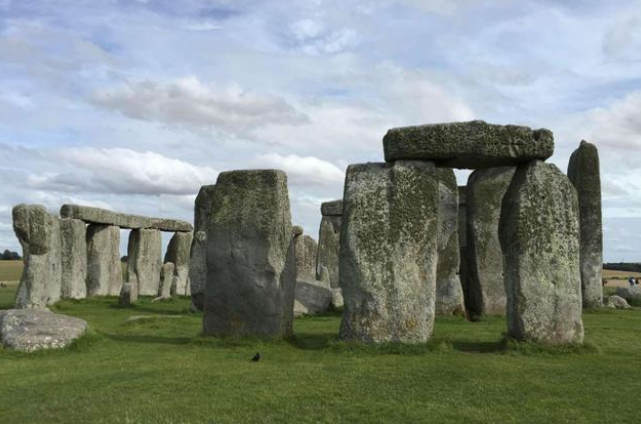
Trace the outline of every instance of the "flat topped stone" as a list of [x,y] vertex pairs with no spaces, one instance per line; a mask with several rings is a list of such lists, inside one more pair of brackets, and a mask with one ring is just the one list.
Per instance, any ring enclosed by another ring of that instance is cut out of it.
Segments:
[[389,129],[383,140],[386,162],[401,160],[425,160],[435,162],[438,167],[465,168],[473,169],[516,165],[536,159],[544,160],[552,156],[554,149],[553,133],[546,129],[533,130],[525,126],[487,124],[483,121],[435,124]]
[[53,313],[46,309],[40,310],[24,310],[13,309],[0,311],[0,338],[5,349],[28,352],[47,349],[63,348],[84,334],[87,328],[87,322],[78,318]]
[[60,216],[63,218],[68,218],[79,219],[89,223],[112,225],[127,229],[145,229],[149,228],[163,231],[180,232],[185,232],[192,231],[193,228],[191,224],[185,221],[162,218],[153,218],[137,215],[119,213],[99,208],[78,205],[66,204],[61,207]]
[[336,200],[322,203],[321,208],[321,212],[323,216],[341,216],[343,209],[343,199]]

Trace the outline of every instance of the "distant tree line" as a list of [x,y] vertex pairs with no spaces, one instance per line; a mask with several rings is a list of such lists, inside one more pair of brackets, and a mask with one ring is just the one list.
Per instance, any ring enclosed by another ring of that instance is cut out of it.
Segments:
[[8,250],[4,250],[4,252],[0,256],[0,260],[20,260],[21,256],[16,252],[15,252]]
[[604,269],[611,270],[619,271],[634,272],[641,272],[641,263],[605,263],[603,266]]

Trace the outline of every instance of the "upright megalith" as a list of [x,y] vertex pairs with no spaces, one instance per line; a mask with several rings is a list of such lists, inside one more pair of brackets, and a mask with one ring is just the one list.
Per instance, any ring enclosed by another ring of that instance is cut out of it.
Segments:
[[175,274],[175,264],[171,262],[166,262],[161,266],[160,280],[160,284],[156,300],[166,299],[170,299],[172,294],[171,292],[177,278]]
[[329,274],[330,284],[332,288],[339,288],[339,260],[340,240],[343,204],[342,200],[334,200],[336,201],[326,202],[321,205],[322,220],[320,226],[318,244],[318,250],[316,262],[316,279],[320,281],[321,275],[322,267],[326,267]]
[[172,289],[172,294],[183,295],[189,295],[189,276],[190,256],[193,237],[193,232],[177,232],[172,237],[168,245],[166,253],[164,258],[164,262],[172,262],[174,265],[175,285]]
[[508,336],[518,340],[527,340],[556,345],[582,342],[583,334],[579,256],[579,212],[576,192],[570,181],[556,166],[538,161],[533,161],[518,167],[510,186],[503,200],[500,223],[500,238],[503,254],[504,275],[507,294],[507,316]]
[[478,121],[435,124],[390,129],[384,137],[385,160],[389,162],[396,160],[423,160],[434,161],[438,166],[456,168],[470,168],[474,169],[516,165],[535,159],[546,159],[552,156],[554,149],[553,134],[547,129],[534,130],[524,126],[490,124]]
[[87,294],[86,278],[87,276],[87,262],[86,225],[84,221],[75,219],[60,219],[61,247],[61,298],[81,299],[85,298]]
[[437,169],[439,194],[438,249],[438,257],[436,287],[436,313],[446,315],[464,312],[463,293],[458,273],[460,257],[458,233],[458,188],[454,171],[450,168],[441,168]]
[[94,224],[87,225],[87,296],[119,296],[123,281],[121,264],[119,251],[120,239],[120,231],[118,227],[110,225]]
[[316,280],[316,264],[318,249],[318,245],[312,237],[302,234],[294,235],[294,240],[296,255],[296,260],[297,280]]
[[468,315],[473,321],[485,315],[504,315],[506,311],[506,295],[503,274],[503,259],[499,235],[499,223],[503,198],[510,184],[516,168],[512,167],[475,170],[469,177],[467,187],[467,269],[468,287],[466,297]]
[[203,323],[204,334],[219,336],[226,335],[272,337],[287,337],[292,335],[294,291],[296,282],[295,257],[286,173],[274,170],[227,171],[220,174],[217,181],[207,228],[207,277]]
[[439,190],[437,172],[433,162],[398,161],[393,164],[368,163],[348,166],[346,177],[343,206],[339,277],[345,304],[340,333],[341,339],[380,343],[388,342],[419,343],[427,341],[432,333],[435,311]]
[[568,169],[568,176],[577,191],[579,205],[580,227],[580,258],[583,308],[601,307],[603,300],[602,271],[603,263],[603,244],[601,194],[600,165],[597,147],[593,144],[585,141],[581,141],[579,148],[575,150],[570,159]]
[[21,204],[14,207],[12,211],[14,231],[22,246],[24,267],[16,299],[16,308],[21,309],[42,308],[55,303],[60,299],[61,289],[61,272],[60,229],[59,219],[48,213],[43,206]]
[[160,274],[162,263],[162,241],[160,231],[155,229],[135,229],[130,232],[128,243],[128,271],[129,275],[135,275],[138,286],[138,294],[142,296],[157,296],[159,290]]
[[194,235],[191,249],[190,260],[189,273],[192,307],[202,311],[204,307],[204,293],[207,276],[206,255],[207,235],[205,231],[197,231]]

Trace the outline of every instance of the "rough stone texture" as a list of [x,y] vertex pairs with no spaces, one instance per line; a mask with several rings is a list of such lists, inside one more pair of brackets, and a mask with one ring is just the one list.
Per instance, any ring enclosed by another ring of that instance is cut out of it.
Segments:
[[470,319],[475,320],[485,315],[504,315],[506,311],[506,294],[503,276],[503,259],[499,237],[499,224],[503,197],[507,191],[516,169],[513,166],[474,171],[468,178],[467,191],[467,266],[468,292],[466,296],[466,306]]
[[66,204],[61,207],[60,216],[63,218],[68,218],[79,219],[92,224],[99,224],[112,225],[127,229],[155,229],[172,232],[179,231],[193,231],[192,225],[188,222],[163,218],[153,218],[136,215],[118,213],[103,209],[85,206]]
[[204,293],[207,276],[206,254],[207,244],[207,236],[205,231],[197,231],[194,236],[191,249],[191,254],[189,272],[190,283],[192,303],[193,308],[202,311],[204,308]]
[[333,293],[330,287],[318,281],[308,280],[298,280],[296,284],[295,294],[294,313],[295,316],[300,316],[304,314],[312,315],[328,311],[333,302]]
[[508,336],[518,340],[527,340],[556,345],[582,342],[583,334],[580,269],[579,262],[579,236],[578,203],[576,192],[568,178],[555,166],[537,160],[518,167],[508,191],[504,197],[500,223],[500,238],[504,259],[504,272],[507,295],[507,312]]
[[61,298],[81,299],[85,298],[87,294],[86,278],[87,274],[87,262],[86,225],[84,221],[73,219],[60,219],[61,245]]
[[633,286],[623,287],[618,287],[616,291],[616,295],[624,299],[629,302],[635,300],[641,300],[641,286],[637,285]]
[[342,294],[342,290],[339,288],[332,288],[332,306],[335,308],[342,308],[344,305],[344,299]]
[[295,256],[286,173],[281,171],[267,170],[222,172],[218,177],[207,236],[207,276],[203,329],[205,335],[250,335],[266,337],[288,337],[292,335],[294,294],[296,282]]
[[60,299],[61,289],[61,277],[60,226],[59,219],[49,214],[43,206],[22,204],[14,207],[12,212],[14,230],[22,246],[24,267],[17,293],[15,307],[21,309],[42,308],[55,303]]
[[128,275],[135,275],[138,285],[138,293],[142,296],[157,296],[159,288],[160,274],[162,263],[162,241],[160,231],[155,229],[137,229],[130,232],[128,243]]
[[207,185],[201,187],[195,201],[194,218],[194,232],[202,231],[206,231],[213,204],[214,197],[215,185]]
[[467,267],[468,256],[467,251],[467,186],[458,186],[458,228],[459,252],[459,278],[463,292],[464,300],[464,304],[466,308],[469,303],[469,281]]
[[[91,224],[87,226],[87,296],[119,296],[123,282],[119,248],[120,244],[120,232],[118,227],[110,225]],[[131,255],[130,257],[130,268],[131,266]],[[132,274],[131,267],[129,273]]]
[[28,352],[40,350],[61,348],[66,346],[86,332],[87,324],[83,319],[53,313],[46,309],[36,310],[13,309],[0,311],[0,338],[5,349]]
[[398,160],[424,160],[433,161],[439,166],[451,168],[485,168],[516,165],[535,159],[546,159],[552,156],[554,149],[553,134],[547,129],[532,130],[528,127],[522,126],[489,124],[482,121],[464,122],[424,125],[390,129],[383,139],[386,162]]
[[174,283],[175,275],[175,264],[171,262],[165,262],[162,266],[160,276],[160,286],[157,294],[159,299],[170,299],[172,294],[171,290]]
[[345,304],[340,333],[342,339],[379,343],[388,342],[419,343],[427,341],[432,333],[435,311],[435,291],[436,287],[438,212],[439,197],[437,171],[433,163],[413,161],[397,161],[393,165],[373,163],[350,165],[347,171],[343,209],[339,276]]
[[596,146],[585,141],[581,141],[579,148],[573,152],[569,162],[568,171],[568,176],[577,191],[578,197],[580,222],[581,272],[583,307],[588,308],[601,307],[603,298],[602,274],[603,258],[603,242],[601,196],[601,186],[599,156]]
[[189,295],[189,272],[191,249],[193,237],[193,232],[176,232],[170,241],[165,255],[164,262],[171,262],[175,264],[174,272],[175,278],[175,285],[171,293],[179,295]]
[[318,246],[315,240],[311,237],[307,235],[298,235],[294,237],[294,241],[296,253],[296,258],[297,280],[316,280],[316,265],[318,250]]
[[453,170],[448,168],[439,168],[437,172],[439,184],[438,258],[436,288],[436,313],[446,315],[458,313],[463,313],[464,309],[463,293],[459,276],[460,254],[458,241],[458,189],[455,175]]
[[339,262],[340,240],[342,221],[342,216],[323,216],[320,226],[319,235],[317,259],[316,279],[321,280],[321,271],[323,267],[326,267],[329,274],[330,283],[332,288],[339,288]]
[[294,227],[293,225],[292,232],[293,236],[299,236],[303,234],[304,232],[303,227],[301,226],[295,225]]
[[341,216],[343,208],[343,199],[338,199],[340,200],[336,200],[322,203],[321,206],[321,214],[324,216]]
[[618,309],[627,309],[631,308],[630,306],[624,298],[616,295],[612,295],[612,296],[607,297],[604,302],[604,305],[609,308]]
[[138,286],[135,275],[131,275],[128,282],[124,282],[119,296],[119,304],[124,306],[128,306],[132,305],[136,303],[138,299]]

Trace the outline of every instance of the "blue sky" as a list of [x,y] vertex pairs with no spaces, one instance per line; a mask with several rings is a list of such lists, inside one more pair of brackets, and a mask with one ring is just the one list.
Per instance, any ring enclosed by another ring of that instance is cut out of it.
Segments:
[[[382,137],[388,128],[405,125],[474,119],[549,128],[555,133],[556,151],[552,161],[565,171],[569,156],[583,138],[595,143],[601,151],[606,261],[641,261],[641,14],[641,1],[391,0],[352,1],[84,0],[0,0],[0,192],[0,248],[19,249],[11,225],[11,206],[23,202],[45,204],[52,212],[68,201],[128,212],[191,219],[194,198],[200,185],[214,183],[219,171],[261,167],[281,168],[288,172],[293,216],[311,235],[317,235],[320,202],[340,197],[347,164],[382,160]],[[459,172],[459,184],[464,184],[468,172]]]

